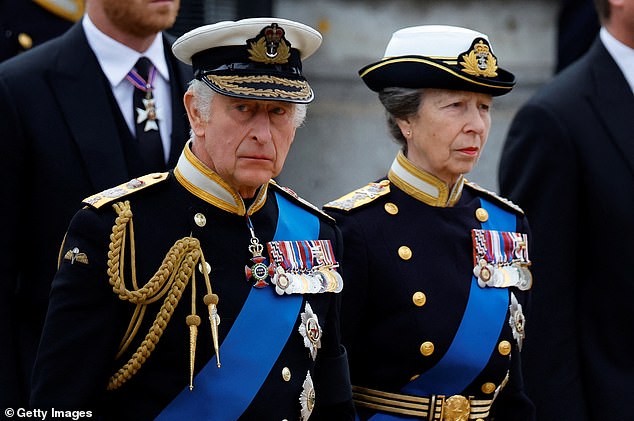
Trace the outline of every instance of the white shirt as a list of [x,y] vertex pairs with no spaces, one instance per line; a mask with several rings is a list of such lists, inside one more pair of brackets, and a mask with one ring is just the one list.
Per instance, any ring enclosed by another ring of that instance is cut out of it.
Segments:
[[102,70],[109,81],[114,95],[132,135],[135,136],[135,116],[133,110],[133,94],[134,86],[126,79],[126,75],[134,66],[139,58],[144,56],[150,59],[157,70],[157,74],[154,80],[153,96],[156,104],[156,110],[163,148],[166,163],[169,156],[172,124],[171,97],[168,66],[165,57],[161,33],[157,35],[151,45],[145,52],[140,53],[111,38],[99,30],[87,15],[83,15],[82,24],[89,45],[95,54]]
[[634,50],[613,37],[603,26],[600,30],[600,38],[605,47],[620,69],[634,94]]

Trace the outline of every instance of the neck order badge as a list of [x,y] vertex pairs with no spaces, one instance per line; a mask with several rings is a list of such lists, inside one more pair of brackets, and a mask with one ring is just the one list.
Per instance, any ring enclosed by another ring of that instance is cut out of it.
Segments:
[[[139,124],[145,122],[143,131],[158,130],[156,110],[155,104],[152,93],[153,89],[153,82],[156,75],[156,69],[152,64],[149,59],[145,57],[141,57],[126,77],[135,87],[134,96],[134,106],[137,114],[136,123]],[[144,108],[139,108],[140,104]],[[140,101],[137,100],[137,96]]]
[[149,59],[145,57],[141,57],[126,77],[135,87],[133,97],[133,106],[136,118],[136,137],[138,141],[138,145],[146,165],[146,171],[151,172],[164,170],[165,165],[164,156],[160,133],[159,134],[158,120],[156,110],[156,105],[152,94],[153,88],[153,82],[157,72]]

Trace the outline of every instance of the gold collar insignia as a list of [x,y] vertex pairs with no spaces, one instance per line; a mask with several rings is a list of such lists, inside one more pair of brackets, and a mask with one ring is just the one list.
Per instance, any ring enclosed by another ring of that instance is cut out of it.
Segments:
[[400,150],[388,172],[388,180],[409,195],[431,206],[440,207],[453,207],[461,197],[465,179],[461,174],[451,191],[446,183],[429,173],[417,168]]
[[260,188],[257,196],[249,208],[247,209],[240,195],[216,173],[209,168],[196,157],[191,150],[191,140],[186,146],[183,151],[175,169],[174,174],[179,183],[191,193],[203,200],[221,209],[241,216],[250,215],[261,209],[266,201],[266,195],[268,187],[268,182]]

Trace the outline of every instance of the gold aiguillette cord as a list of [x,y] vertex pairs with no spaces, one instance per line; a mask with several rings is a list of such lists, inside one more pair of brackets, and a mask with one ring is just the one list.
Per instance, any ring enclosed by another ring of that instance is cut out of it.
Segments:
[[[217,367],[221,368],[219,350],[218,327],[220,323],[220,318],[218,314],[217,307],[219,299],[218,295],[212,292],[209,274],[211,271],[209,264],[205,261],[204,256],[201,251],[199,267],[200,271],[204,276],[207,292],[203,299],[208,308],[211,331],[213,344],[217,360]],[[195,360],[197,334],[201,319],[196,313],[196,287],[195,270],[192,279],[192,300],[191,304],[192,310],[191,314],[185,319],[190,331],[190,368],[189,389],[193,391],[193,383]]]

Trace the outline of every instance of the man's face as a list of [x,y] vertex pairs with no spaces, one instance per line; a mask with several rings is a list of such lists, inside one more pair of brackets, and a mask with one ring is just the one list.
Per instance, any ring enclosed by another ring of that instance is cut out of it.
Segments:
[[193,111],[186,96],[190,120],[196,139],[193,145],[193,151],[198,158],[245,198],[252,198],[258,188],[280,173],[295,135],[296,128],[294,122],[295,104],[279,101],[240,99],[217,94],[212,97],[209,116],[197,116],[197,111]]
[[113,25],[123,32],[133,34],[139,37],[145,37],[153,35],[160,31],[167,29],[173,26],[179,10],[180,0],[101,0],[103,9],[105,14]]

